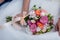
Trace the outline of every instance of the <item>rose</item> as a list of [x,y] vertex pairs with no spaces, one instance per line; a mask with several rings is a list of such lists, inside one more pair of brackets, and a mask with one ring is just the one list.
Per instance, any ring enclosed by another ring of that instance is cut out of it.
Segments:
[[35,33],[36,32],[36,28],[37,28],[36,24],[31,24],[30,27],[31,32]]
[[32,23],[36,23],[36,21],[35,20],[31,20]]
[[37,24],[37,26],[41,29],[45,28],[44,27],[44,24],[43,24],[38,21]]
[[40,22],[44,24],[46,24],[48,21],[48,17],[47,16],[43,16],[40,18]]
[[29,13],[30,17],[29,15],[30,18],[34,18],[36,15],[34,10],[31,10]]
[[42,9],[41,12],[41,16],[49,15],[48,14],[48,12],[46,10]]
[[41,11],[41,16],[45,16],[46,13],[42,12]]
[[40,27],[37,27],[36,31],[37,30],[38,33],[41,29],[40,28]]

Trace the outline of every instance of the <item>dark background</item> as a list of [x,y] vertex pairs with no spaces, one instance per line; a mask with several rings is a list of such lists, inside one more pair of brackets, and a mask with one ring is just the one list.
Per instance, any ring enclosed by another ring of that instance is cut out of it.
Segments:
[[11,2],[13,0],[5,0],[4,2],[0,4],[1,7],[2,5],[8,2]]

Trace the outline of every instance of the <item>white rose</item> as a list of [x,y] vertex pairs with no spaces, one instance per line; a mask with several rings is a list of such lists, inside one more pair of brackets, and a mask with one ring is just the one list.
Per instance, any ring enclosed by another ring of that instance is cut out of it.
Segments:
[[29,18],[34,18],[35,16],[36,15],[33,15],[29,16]]
[[41,30],[38,26],[37,28],[37,32]]
[[34,18],[36,15],[34,10],[33,10],[29,12],[30,18]]
[[39,18],[35,17],[36,20]]
[[44,32],[46,32],[46,29],[41,30]]
[[49,24],[45,24],[47,25],[44,25],[44,29],[48,29],[49,28]]
[[31,20],[32,24],[33,23],[37,22],[35,20]]
[[44,25],[44,29],[48,29],[46,28],[50,25],[46,24]]
[[45,32],[46,32],[46,31],[48,24],[44,25],[44,27],[42,31]]

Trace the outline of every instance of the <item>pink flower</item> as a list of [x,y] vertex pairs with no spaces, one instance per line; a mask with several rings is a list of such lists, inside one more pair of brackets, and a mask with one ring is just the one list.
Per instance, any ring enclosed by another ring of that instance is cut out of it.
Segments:
[[43,16],[40,18],[40,22],[44,24],[46,24],[48,21],[48,17],[47,16]]
[[37,28],[36,24],[32,24],[31,26],[30,24],[30,29],[33,33],[36,32],[36,28]]
[[44,16],[48,14],[48,12],[46,10],[42,9],[41,12],[41,16]]
[[32,24],[30,20],[27,21],[27,22],[29,26]]

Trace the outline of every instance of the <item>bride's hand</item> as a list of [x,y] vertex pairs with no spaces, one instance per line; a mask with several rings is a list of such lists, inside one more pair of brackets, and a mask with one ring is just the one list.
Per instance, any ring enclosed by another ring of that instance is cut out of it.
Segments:
[[20,17],[22,17],[22,16],[21,12],[20,14],[16,14],[18,15],[12,17],[12,24],[16,30],[17,29],[20,30],[20,25],[18,25],[18,22],[20,24]]
[[12,18],[12,21],[15,23],[20,23],[21,25],[25,24],[25,23],[24,19],[26,15],[25,14],[21,15],[23,14],[18,14]]
[[13,15],[12,21],[15,22],[20,21],[20,17],[22,17],[22,16],[21,12],[20,14],[18,14],[14,16]]
[[23,15],[22,13],[18,14],[12,18],[12,23],[16,28],[18,26],[19,29],[20,25],[23,25],[21,26],[26,25],[26,23],[24,19],[27,15],[26,15],[25,11]]

